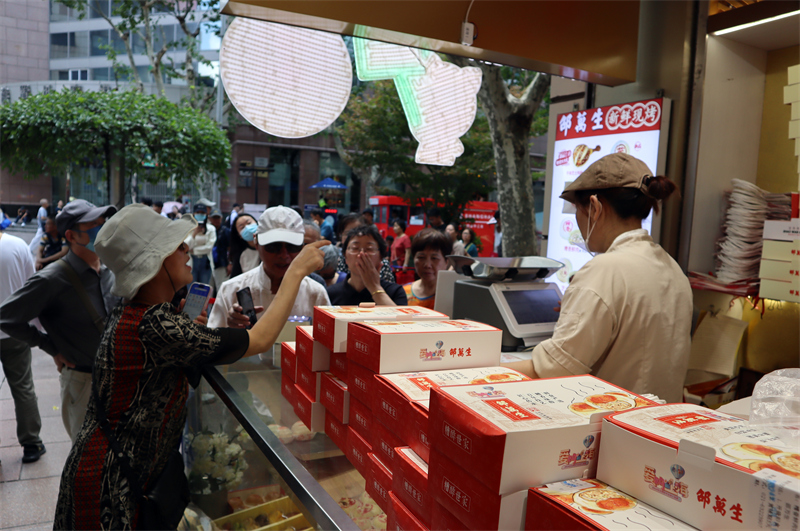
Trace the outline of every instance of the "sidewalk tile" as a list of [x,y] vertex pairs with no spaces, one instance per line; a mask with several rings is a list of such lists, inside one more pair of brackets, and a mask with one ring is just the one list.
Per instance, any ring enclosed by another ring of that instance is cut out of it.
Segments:
[[21,472],[23,449],[19,445],[10,447],[0,448],[0,483],[19,480]]
[[65,463],[72,446],[71,442],[62,442],[58,443],[46,444],[46,453],[36,462],[23,465],[20,478],[22,480],[36,479],[48,477],[60,477]]
[[42,526],[52,521],[54,517],[60,481],[60,477],[47,478],[4,483],[0,489],[0,528],[37,525]]

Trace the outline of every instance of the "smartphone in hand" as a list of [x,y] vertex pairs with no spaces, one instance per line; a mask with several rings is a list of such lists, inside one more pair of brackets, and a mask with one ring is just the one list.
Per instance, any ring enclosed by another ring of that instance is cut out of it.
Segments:
[[237,291],[237,299],[239,304],[242,308],[244,314],[249,318],[251,327],[256,324],[257,319],[251,292],[249,286]]
[[200,283],[192,283],[189,288],[183,310],[191,320],[195,320],[206,308],[211,294],[211,288],[209,285]]

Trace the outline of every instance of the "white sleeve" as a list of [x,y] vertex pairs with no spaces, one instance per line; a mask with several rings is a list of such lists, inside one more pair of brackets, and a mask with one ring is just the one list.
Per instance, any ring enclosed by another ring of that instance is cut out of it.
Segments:
[[216,230],[213,225],[207,223],[206,230],[205,239],[205,243],[198,245],[194,248],[193,254],[202,256],[210,254],[216,242]]
[[593,366],[609,348],[618,328],[618,320],[609,306],[594,290],[586,288],[576,288],[572,286],[567,291],[563,299],[559,318],[552,337],[536,346],[532,354],[532,360],[536,374],[540,377],[545,378],[590,373]]
[[227,299],[235,296],[232,289],[228,286],[226,286],[227,282],[224,282],[220,288],[217,294],[214,305],[208,319],[208,328],[220,328],[227,327],[227,316],[229,308],[231,305]]

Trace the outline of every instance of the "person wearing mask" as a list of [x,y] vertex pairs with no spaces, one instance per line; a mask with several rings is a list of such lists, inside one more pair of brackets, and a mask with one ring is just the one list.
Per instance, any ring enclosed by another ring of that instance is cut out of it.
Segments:
[[393,223],[393,230],[396,236],[395,240],[391,245],[391,265],[397,267],[408,267],[411,262],[411,239],[405,234],[406,226],[406,222],[399,219]]
[[479,252],[478,241],[475,234],[473,230],[469,228],[464,228],[461,234],[462,237],[461,242],[464,247],[464,251],[466,256],[477,257]]
[[213,224],[207,222],[207,207],[198,203],[194,208],[194,217],[197,222],[197,226],[193,230],[186,239],[185,243],[187,244],[192,260],[192,272],[194,281],[199,283],[208,284],[210,280],[214,266],[213,253],[213,248],[216,242],[216,230]]
[[[272,303],[291,264],[303,249],[305,232],[302,218],[292,209],[282,206],[266,209],[259,218],[256,237],[257,251],[261,260],[261,265],[222,284],[209,318],[209,327],[222,327],[245,328],[249,326],[249,319],[242,311],[237,299],[236,292],[249,286],[258,319],[265,315],[264,310]],[[292,315],[313,316],[313,306],[326,306],[330,304],[328,296],[324,287],[310,278],[304,278],[300,285],[292,309]],[[318,242],[309,245],[319,248]]]
[[426,228],[416,234],[412,242],[410,251],[416,273],[419,279],[403,286],[410,306],[423,306],[430,309],[434,308],[438,275],[439,271],[447,270],[448,265],[446,257],[452,253],[452,240],[444,234],[434,229]]
[[681,402],[690,349],[690,334],[693,306],[689,281],[676,262],[641,227],[641,222],[677,189],[673,182],[662,176],[654,176],[643,162],[627,154],[614,153],[595,161],[559,197],[575,206],[577,222],[587,250],[595,256],[575,274],[563,297],[559,317],[552,337],[535,346],[530,360],[508,365],[529,375],[545,378],[584,374],[590,374],[636,393],[652,393],[669,402]]
[[[7,386],[10,390],[16,416],[16,430],[17,440],[23,448],[22,463],[36,462],[46,451],[40,435],[42,424],[34,384],[31,365],[32,353],[29,345],[0,331],[0,362]],[[21,238],[5,233],[5,229],[12,224],[9,219],[3,219],[0,223],[0,303],[6,300],[17,290],[23,286],[28,278],[35,273],[34,264],[26,243]]]
[[214,226],[217,233],[217,239],[212,251],[214,265],[214,269],[212,277],[215,293],[218,292],[219,288],[228,278],[228,266],[229,264],[228,251],[230,243],[230,229],[222,224],[222,215],[220,211],[216,209],[209,215],[209,223]]
[[443,222],[440,209],[437,207],[433,207],[428,210],[427,216],[429,227],[444,233],[446,226]]
[[466,253],[464,249],[464,244],[458,238],[458,229],[455,223],[451,223],[446,226],[445,234],[451,239],[452,245],[452,255],[459,256],[466,256]]
[[49,217],[45,225],[45,231],[40,241],[40,244],[37,250],[35,265],[36,271],[40,270],[47,265],[65,256],[69,249],[66,241],[63,236],[59,235],[54,217]]
[[379,272],[382,266],[382,259],[387,255],[387,247],[377,228],[373,225],[360,225],[348,232],[345,238],[344,248],[349,274],[341,280],[328,287],[328,294],[333,305],[357,305],[363,302],[373,302],[381,306],[404,306],[408,303],[405,293],[401,285],[382,279]]
[[231,263],[230,278],[233,278],[245,272],[252,270],[260,264],[260,260],[255,241],[258,225],[257,220],[249,214],[241,213],[237,217],[234,228],[231,232],[231,240],[229,254]]
[[[74,442],[85,415],[90,392],[91,375],[105,320],[119,300],[111,292],[114,275],[99,259],[94,246],[98,232],[107,219],[117,211],[114,206],[98,207],[81,198],[66,204],[62,212],[56,218],[58,231],[65,236],[70,249],[65,257],[35,274],[0,306],[0,330],[12,337],[33,347],[38,347],[53,357],[60,376],[62,419],[70,439]],[[42,332],[29,322],[38,317],[43,328]]]
[[[287,318],[306,274],[322,265],[322,254],[314,244],[299,254],[285,273],[281,287],[265,315],[251,330],[213,329],[192,321],[171,302],[177,291],[193,281],[185,239],[196,227],[191,216],[171,222],[144,205],[134,204],[122,209],[97,235],[97,252],[115,273],[114,292],[125,300],[109,314],[102,341],[97,351],[90,403],[86,419],[69,454],[62,474],[53,529],[137,529],[140,515],[139,497],[132,493],[145,491],[160,475],[182,438],[187,412],[188,382],[199,383],[199,369],[205,366],[225,364],[265,351],[273,345]],[[121,452],[112,451],[112,438]]]

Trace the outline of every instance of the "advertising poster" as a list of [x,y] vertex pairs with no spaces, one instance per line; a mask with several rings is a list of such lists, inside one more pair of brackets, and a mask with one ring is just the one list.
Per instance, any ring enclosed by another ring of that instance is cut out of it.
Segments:
[[[661,126],[668,127],[670,100],[662,98],[558,114],[557,131],[554,147],[548,235],[546,256],[565,264],[564,268],[547,280],[557,283],[562,291],[566,289],[570,276],[593,257],[576,244],[583,242],[575,215],[569,207],[569,203],[559,198],[565,187],[572,182],[595,161],[606,155],[617,152],[629,154],[643,161],[655,175],[660,174],[663,155],[668,134]],[[643,228],[651,233],[652,213],[643,223]]]

